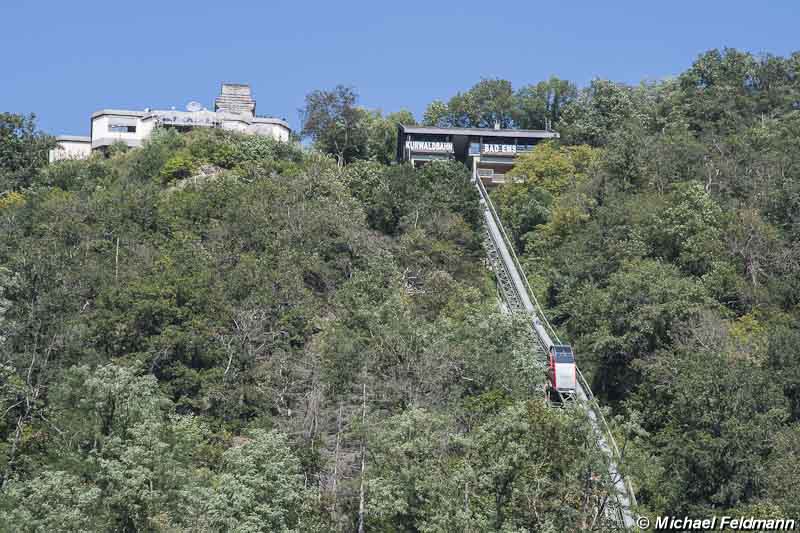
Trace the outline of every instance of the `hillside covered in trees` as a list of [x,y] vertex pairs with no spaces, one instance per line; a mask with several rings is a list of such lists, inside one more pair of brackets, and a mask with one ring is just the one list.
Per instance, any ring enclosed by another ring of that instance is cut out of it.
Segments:
[[[36,131],[32,117],[0,115],[0,531],[542,531],[611,530],[599,511],[607,502],[609,481],[582,410],[546,407],[525,323],[502,313],[484,257],[480,211],[467,169],[459,163],[431,164],[417,170],[392,163],[397,123],[414,121],[407,111],[389,114],[362,109],[352,88],[309,93],[302,116],[310,147],[217,131],[159,131],[141,148],[113,147],[109,156],[46,165],[48,137]],[[800,180],[800,54],[785,58],[726,51],[708,51],[677,79],[631,86],[598,79],[583,89],[556,78],[515,90],[509,81],[488,79],[446,101],[432,101],[421,121],[427,125],[555,128],[562,137],[518,158],[515,180],[492,193],[534,289],[609,413],[644,515],[800,517]]]

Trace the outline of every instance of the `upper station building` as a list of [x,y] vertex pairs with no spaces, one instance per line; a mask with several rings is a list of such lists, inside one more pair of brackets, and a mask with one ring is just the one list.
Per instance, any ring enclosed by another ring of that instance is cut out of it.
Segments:
[[130,147],[139,147],[157,126],[185,130],[198,127],[217,128],[265,136],[282,141],[288,141],[291,129],[284,119],[256,115],[256,102],[252,97],[250,86],[245,84],[224,83],[211,111],[196,102],[189,103],[185,111],[145,109],[141,111],[133,110],[105,109],[92,113],[90,136],[56,136],[56,148],[50,151],[49,158],[51,162],[64,159],[74,159],[87,158],[94,150],[104,150],[113,144],[121,142]]
[[416,166],[435,160],[449,160],[453,159],[463,162],[473,169],[486,185],[495,185],[505,182],[506,173],[513,167],[516,155],[532,150],[535,145],[543,140],[558,138],[558,133],[552,131],[490,128],[448,128],[417,126],[409,126],[400,124],[398,134],[397,157],[398,161],[407,161]]

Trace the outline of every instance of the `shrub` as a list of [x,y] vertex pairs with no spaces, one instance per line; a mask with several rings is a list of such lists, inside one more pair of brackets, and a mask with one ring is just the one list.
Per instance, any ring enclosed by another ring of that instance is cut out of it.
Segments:
[[166,161],[159,175],[162,183],[167,184],[175,180],[188,178],[195,172],[197,165],[188,152],[182,151],[176,154]]

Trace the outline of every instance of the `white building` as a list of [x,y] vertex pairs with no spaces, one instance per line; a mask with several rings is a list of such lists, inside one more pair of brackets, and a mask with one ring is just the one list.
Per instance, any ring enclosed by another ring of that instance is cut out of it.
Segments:
[[224,83],[220,95],[215,99],[214,111],[207,110],[200,103],[190,102],[186,111],[146,109],[142,111],[111,109],[103,109],[92,114],[90,136],[56,136],[56,148],[50,151],[49,158],[51,162],[66,159],[86,159],[94,150],[105,150],[114,143],[121,142],[131,147],[139,147],[157,126],[185,130],[197,127],[218,128],[265,136],[282,141],[288,141],[291,130],[287,122],[281,119],[255,115],[256,103],[253,99],[249,85]]

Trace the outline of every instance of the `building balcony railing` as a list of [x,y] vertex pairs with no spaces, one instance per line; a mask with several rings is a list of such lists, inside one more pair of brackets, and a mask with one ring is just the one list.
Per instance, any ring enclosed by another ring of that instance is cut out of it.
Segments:
[[478,168],[477,171],[480,178],[484,184],[488,186],[502,184],[506,182],[506,174],[504,173],[497,172],[492,169],[488,168]]

